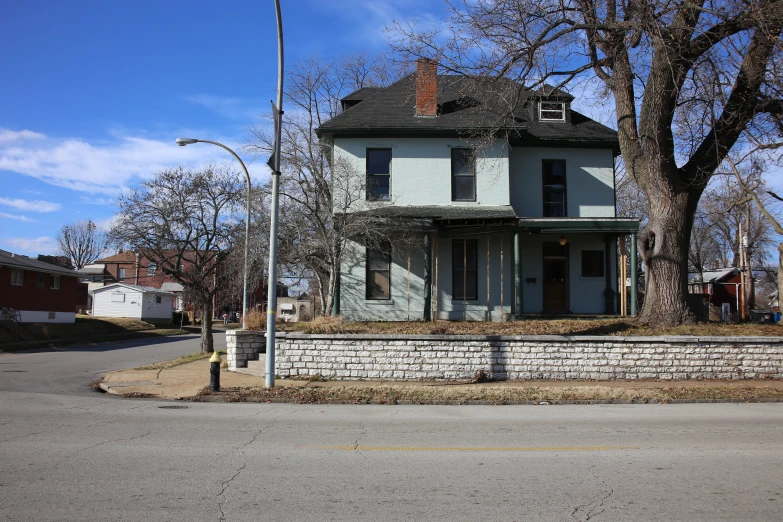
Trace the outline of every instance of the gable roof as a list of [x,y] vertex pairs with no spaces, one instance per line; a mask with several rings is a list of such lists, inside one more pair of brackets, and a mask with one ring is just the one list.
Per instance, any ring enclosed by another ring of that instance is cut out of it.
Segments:
[[107,290],[108,289],[116,289],[120,287],[124,287],[134,291],[137,291],[143,293],[149,293],[169,295],[175,295],[171,292],[163,290],[153,287],[145,287],[127,284],[125,283],[115,283],[95,289],[90,292],[93,293],[99,293]]
[[64,276],[75,277],[80,275],[76,272],[53,264],[40,261],[21,255],[2,250],[0,250],[0,265],[26,270]]
[[124,251],[126,252],[121,252],[108,257],[97,260],[93,262],[93,264],[102,263],[131,263],[135,262],[135,253],[132,251]]
[[[702,272],[704,284],[720,282],[725,279],[738,274],[738,268],[725,268],[718,270],[711,270]],[[693,272],[688,274],[688,284],[694,284],[698,283],[699,272]]]
[[[618,148],[617,132],[572,110],[570,122],[544,122],[534,121],[527,106],[529,101],[541,97],[565,100],[573,98],[568,94],[545,86],[543,91],[534,92],[513,81],[502,78],[480,83],[472,79],[456,75],[438,75],[438,117],[416,117],[416,77],[415,72],[386,88],[373,93],[357,91],[346,97],[371,95],[320,126],[316,131],[321,136],[328,135],[373,134],[438,135],[497,129],[509,129],[511,140],[521,143],[560,142],[564,141],[597,144],[613,148]],[[518,101],[511,119],[508,114],[508,96]]]

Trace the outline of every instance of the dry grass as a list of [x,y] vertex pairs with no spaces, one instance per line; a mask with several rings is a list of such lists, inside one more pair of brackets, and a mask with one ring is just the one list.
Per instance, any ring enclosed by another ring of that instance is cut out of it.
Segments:
[[103,335],[152,330],[156,328],[154,324],[136,319],[122,318],[109,318],[77,315],[75,323],[24,323],[18,324],[0,323],[0,342],[9,343],[29,341],[76,338],[91,338]]
[[248,329],[253,330],[260,330],[266,327],[266,321],[265,314],[258,310],[252,309],[246,314],[245,318],[245,322]]
[[549,386],[545,385],[523,386],[421,384],[356,386],[326,386],[313,383],[303,387],[281,386],[273,388],[225,389],[218,393],[211,393],[206,389],[198,396],[192,399],[197,401],[218,398],[230,402],[256,402],[279,401],[320,404],[330,403],[353,404],[468,404],[472,403],[504,405],[509,404],[538,404],[543,402],[553,404],[603,402],[632,403],[669,403],[683,401],[727,401],[750,402],[762,400],[783,400],[783,385],[756,386],[747,384],[721,384],[697,386],[678,385],[642,386],[604,386],[597,384],[565,386]]
[[[167,369],[207,358],[211,358],[212,354],[195,353],[188,355],[182,356],[176,359],[142,366],[134,368],[132,370],[160,370]],[[217,351],[221,355],[225,355],[226,351]]]
[[317,334],[408,334],[431,335],[495,335],[512,336],[535,335],[571,335],[672,336],[687,335],[702,336],[783,336],[783,326],[764,324],[751,324],[700,323],[664,329],[653,329],[637,324],[633,319],[528,319],[510,322],[476,322],[454,321],[414,322],[348,322],[339,317],[320,317],[311,322],[292,323],[281,329]]

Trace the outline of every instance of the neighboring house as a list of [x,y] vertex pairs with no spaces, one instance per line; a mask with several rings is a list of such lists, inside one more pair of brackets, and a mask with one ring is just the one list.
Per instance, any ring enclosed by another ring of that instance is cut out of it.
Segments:
[[[739,297],[741,293],[741,275],[739,269],[730,267],[718,270],[710,270],[701,272],[702,282],[700,282],[698,272],[688,273],[688,291],[692,294],[701,294],[709,296],[710,320],[731,320],[736,317],[739,306]],[[722,310],[726,305],[731,315],[729,319],[724,318]]]
[[[385,89],[361,89],[343,99],[343,112],[317,129],[318,136],[331,146],[334,176],[347,171],[346,194],[362,183],[363,195],[345,211],[360,214],[370,221],[386,217],[417,224],[420,240],[410,248],[391,241],[367,245],[357,236],[347,246],[340,270],[336,312],[352,320],[456,319],[499,320],[539,313],[617,314],[617,239],[628,234],[634,246],[639,221],[616,216],[614,162],[619,153],[617,132],[571,110],[572,96],[557,90],[530,92],[505,79],[493,85],[522,98],[511,125],[497,124],[500,94],[488,87],[476,90],[465,77],[438,74],[435,62],[420,59],[416,72]],[[473,141],[466,136],[486,128],[496,128],[493,140]],[[335,206],[336,215],[345,210]]]
[[308,320],[312,318],[311,305],[311,300],[306,293],[298,297],[278,297],[277,302],[277,318],[287,322],[297,322],[303,320]]
[[120,283],[115,283],[93,291],[92,315],[99,317],[122,317],[146,320],[150,319],[155,320],[171,320],[175,297],[173,293],[150,287],[144,287]]
[[77,295],[78,277],[76,272],[55,265],[5,251],[0,250],[0,301],[1,319],[9,319],[24,322],[41,322],[74,323],[77,304]]

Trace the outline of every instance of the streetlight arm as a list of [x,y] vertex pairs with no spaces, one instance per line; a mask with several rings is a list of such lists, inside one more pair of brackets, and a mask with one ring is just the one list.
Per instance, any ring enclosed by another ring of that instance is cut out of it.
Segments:
[[246,330],[246,319],[248,308],[248,268],[249,234],[250,208],[251,181],[247,167],[238,155],[230,148],[216,141],[188,138],[177,138],[176,143],[180,146],[202,142],[212,144],[224,149],[232,155],[240,164],[246,177],[247,184],[246,201],[246,219],[245,234],[244,257],[243,292],[242,328]]

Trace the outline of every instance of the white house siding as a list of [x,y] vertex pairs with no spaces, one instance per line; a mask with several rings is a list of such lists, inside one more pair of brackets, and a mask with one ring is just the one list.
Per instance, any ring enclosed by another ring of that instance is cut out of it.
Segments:
[[[459,139],[439,138],[336,138],[334,144],[335,164],[346,164],[357,178],[357,183],[363,184],[366,171],[366,148],[388,148],[392,150],[391,196],[390,203],[402,206],[434,205],[487,206],[509,205],[509,180],[508,145],[504,142],[498,142],[483,148],[479,148],[476,163],[476,202],[451,202],[451,149],[455,147],[471,147],[468,143]],[[362,196],[352,209],[356,210],[386,203],[367,203]]]
[[411,247],[410,295],[408,292],[408,250],[406,246],[393,245],[390,279],[390,300],[366,300],[366,249],[363,245],[349,241],[343,258],[340,285],[341,313],[347,320],[372,320],[376,321],[407,320],[409,307],[411,320],[423,319],[424,301],[424,274],[423,253],[420,248]]
[[[16,310],[19,314],[19,321],[25,323],[29,322],[40,323],[75,323],[75,312],[62,312],[34,311]],[[54,314],[54,318],[51,318],[50,314]]]
[[[100,291],[93,293],[93,307],[92,312],[94,316],[105,317],[113,317],[142,318],[142,308],[143,296],[142,292],[130,289],[126,287],[116,287],[109,290]],[[111,294],[121,294],[125,296],[123,302],[112,301]]]
[[[431,307],[439,320],[487,320],[487,238],[489,237],[490,306],[488,310],[492,321],[506,320],[514,312],[513,233],[467,236],[464,239],[476,240],[478,249],[478,300],[452,300],[452,241],[463,240],[443,238],[437,240],[437,271],[435,266],[436,248],[433,241],[432,263],[433,293],[437,290],[437,303],[434,296]],[[365,300],[366,282],[366,250],[364,246],[350,241],[343,260],[341,279],[341,313],[347,320],[407,320],[410,303],[410,318],[417,321],[423,318],[424,294],[423,251],[417,248],[411,248],[410,295],[408,292],[407,248],[393,248],[391,272],[391,298],[387,300]],[[582,250],[605,250],[604,236],[599,234],[569,234],[567,238],[568,261],[569,311],[580,314],[601,314],[605,312],[604,292],[606,285],[606,278],[582,278],[581,273]],[[558,242],[560,235],[539,235],[521,234],[523,314],[537,314],[543,312],[543,242]],[[613,290],[617,291],[615,244],[613,239],[610,248],[610,282]],[[503,275],[502,280],[503,306],[501,310],[501,269]],[[437,286],[435,281],[436,271],[438,275]],[[501,237],[502,241],[502,266],[501,261]]]
[[[149,292],[143,295],[141,318],[144,319],[172,319],[172,314],[174,307],[173,301],[174,297],[171,295],[162,295]],[[161,298],[161,302],[157,304],[156,299],[157,295]]]
[[[570,312],[584,314],[601,314],[605,311],[604,291],[606,287],[606,278],[581,278],[581,258],[583,250],[600,250],[605,252],[605,244],[602,234],[567,234],[569,304]],[[541,313],[543,309],[543,243],[548,242],[557,243],[561,235],[526,235],[522,235],[522,260],[523,314]],[[613,239],[610,248],[610,271],[609,275],[612,289],[617,290],[615,243]],[[528,279],[535,279],[535,282],[527,282]]]
[[566,192],[568,217],[615,217],[614,182],[614,163],[612,151],[608,149],[517,147],[510,151],[510,192],[511,204],[520,217],[543,217],[543,190],[542,159],[560,159],[566,161]]
[[[465,236],[466,240],[477,240],[477,275],[478,299],[464,301],[460,299],[452,299],[452,263],[453,241],[462,241],[463,237],[452,239],[438,239],[438,286],[437,318],[445,320],[487,320],[487,275],[488,271],[487,250],[487,241],[489,237],[489,272],[491,276],[490,287],[490,309],[491,319],[497,321],[503,320],[512,313],[514,297],[513,260],[513,234],[492,234],[491,235]],[[503,306],[501,310],[501,272],[502,280]],[[433,282],[436,272],[433,268]],[[501,242],[502,244],[502,265],[501,262]],[[433,311],[436,305],[433,299]]]

